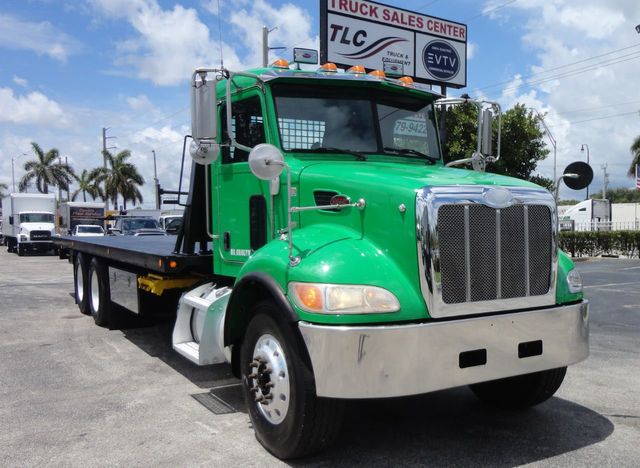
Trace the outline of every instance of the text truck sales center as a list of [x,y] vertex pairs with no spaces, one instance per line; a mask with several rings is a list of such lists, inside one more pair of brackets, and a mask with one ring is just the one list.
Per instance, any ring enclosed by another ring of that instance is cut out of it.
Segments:
[[369,1],[355,0],[320,0],[321,35],[321,61],[329,61],[346,67],[358,64],[370,69],[382,69],[389,75],[409,75],[418,81],[455,88],[466,87],[466,55],[467,29],[466,25]]

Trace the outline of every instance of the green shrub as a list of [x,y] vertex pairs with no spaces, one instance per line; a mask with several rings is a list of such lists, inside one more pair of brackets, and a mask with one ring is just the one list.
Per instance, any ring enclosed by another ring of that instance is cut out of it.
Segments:
[[593,256],[604,254],[611,254],[628,256],[629,258],[640,257],[640,231],[595,231],[591,232],[579,231],[561,231],[559,239],[560,247],[565,251],[571,254],[572,257]]

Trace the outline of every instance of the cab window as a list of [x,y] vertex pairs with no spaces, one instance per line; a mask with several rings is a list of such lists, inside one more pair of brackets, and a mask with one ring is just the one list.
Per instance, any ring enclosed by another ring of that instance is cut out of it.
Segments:
[[[266,141],[264,127],[262,110],[259,96],[255,96],[244,100],[232,103],[232,128],[235,133],[235,137],[237,142],[248,147],[253,147]],[[228,146],[223,146],[222,151],[222,163],[226,164],[231,163],[246,162],[248,159],[248,152],[240,149]],[[226,143],[230,141],[227,131],[226,108],[223,104],[221,111],[222,133]]]

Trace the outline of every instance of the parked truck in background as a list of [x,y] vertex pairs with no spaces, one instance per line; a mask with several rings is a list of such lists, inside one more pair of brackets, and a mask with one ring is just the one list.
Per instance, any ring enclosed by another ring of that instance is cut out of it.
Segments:
[[66,202],[62,202],[59,207],[57,213],[57,229],[59,234],[71,234],[77,225],[98,225],[104,227],[105,209],[104,203],[100,202],[77,202],[70,201]]
[[[529,182],[484,172],[485,166],[497,158],[491,148],[492,115],[500,115],[496,104],[465,99],[442,100],[439,94],[413,84],[409,78],[392,79],[357,68],[341,74],[328,64],[314,72],[293,70],[281,62],[270,67],[241,72],[198,69],[192,77],[192,134],[183,141],[193,158],[190,187],[182,227],[177,237],[137,238],[130,236],[56,240],[72,252],[76,301],[81,311],[103,326],[113,323],[124,307],[141,315],[178,307],[172,347],[196,365],[229,362],[242,384],[249,414],[257,439],[271,452],[284,460],[321,450],[339,435],[345,399],[400,397],[466,385],[482,400],[500,407],[525,408],[546,401],[559,388],[568,366],[588,356],[588,303],[583,297],[581,279],[570,258],[558,248],[557,209],[551,193]],[[478,149],[468,158],[443,164],[435,106],[468,102],[479,107]],[[474,170],[453,167],[472,164]]]
[[610,201],[606,199],[588,199],[568,208],[564,211],[563,215],[559,217],[561,230],[592,231],[607,230],[611,230],[612,213]]
[[54,216],[56,205],[55,194],[13,193],[2,199],[2,215],[3,219],[2,228],[8,252],[15,252],[21,256],[28,251],[49,251],[54,249],[52,238],[55,234]]

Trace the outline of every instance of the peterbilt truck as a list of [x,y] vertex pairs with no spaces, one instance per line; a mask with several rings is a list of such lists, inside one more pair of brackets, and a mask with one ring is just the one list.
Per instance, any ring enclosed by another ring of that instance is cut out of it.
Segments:
[[[558,226],[555,199],[547,190],[526,181],[484,172],[485,166],[501,156],[492,152],[492,130],[500,111],[497,104],[448,98],[414,84],[410,78],[394,79],[356,67],[343,73],[328,63],[315,72],[292,69],[280,61],[275,66],[236,73],[225,69],[197,69],[191,79],[192,133],[183,140],[183,168],[187,149],[193,160],[184,219],[178,238],[62,238],[55,241],[70,250],[74,270],[75,298],[81,312],[92,315],[97,325],[112,325],[124,307],[138,314],[154,314],[163,308],[177,310],[172,348],[197,366],[228,362],[241,384],[256,437],[267,450],[285,460],[322,450],[338,436],[345,400],[397,397],[468,385],[480,399],[495,406],[524,409],[549,399],[562,383],[567,367],[588,357],[588,303],[583,297],[581,278],[569,257],[558,248]],[[478,148],[468,158],[443,164],[435,108],[465,102],[478,106]]]
[[49,251],[54,248],[52,237],[55,233],[54,216],[56,205],[55,194],[12,193],[2,199],[2,213],[3,221],[2,226],[5,243],[9,252],[16,252],[20,257],[29,251]]

